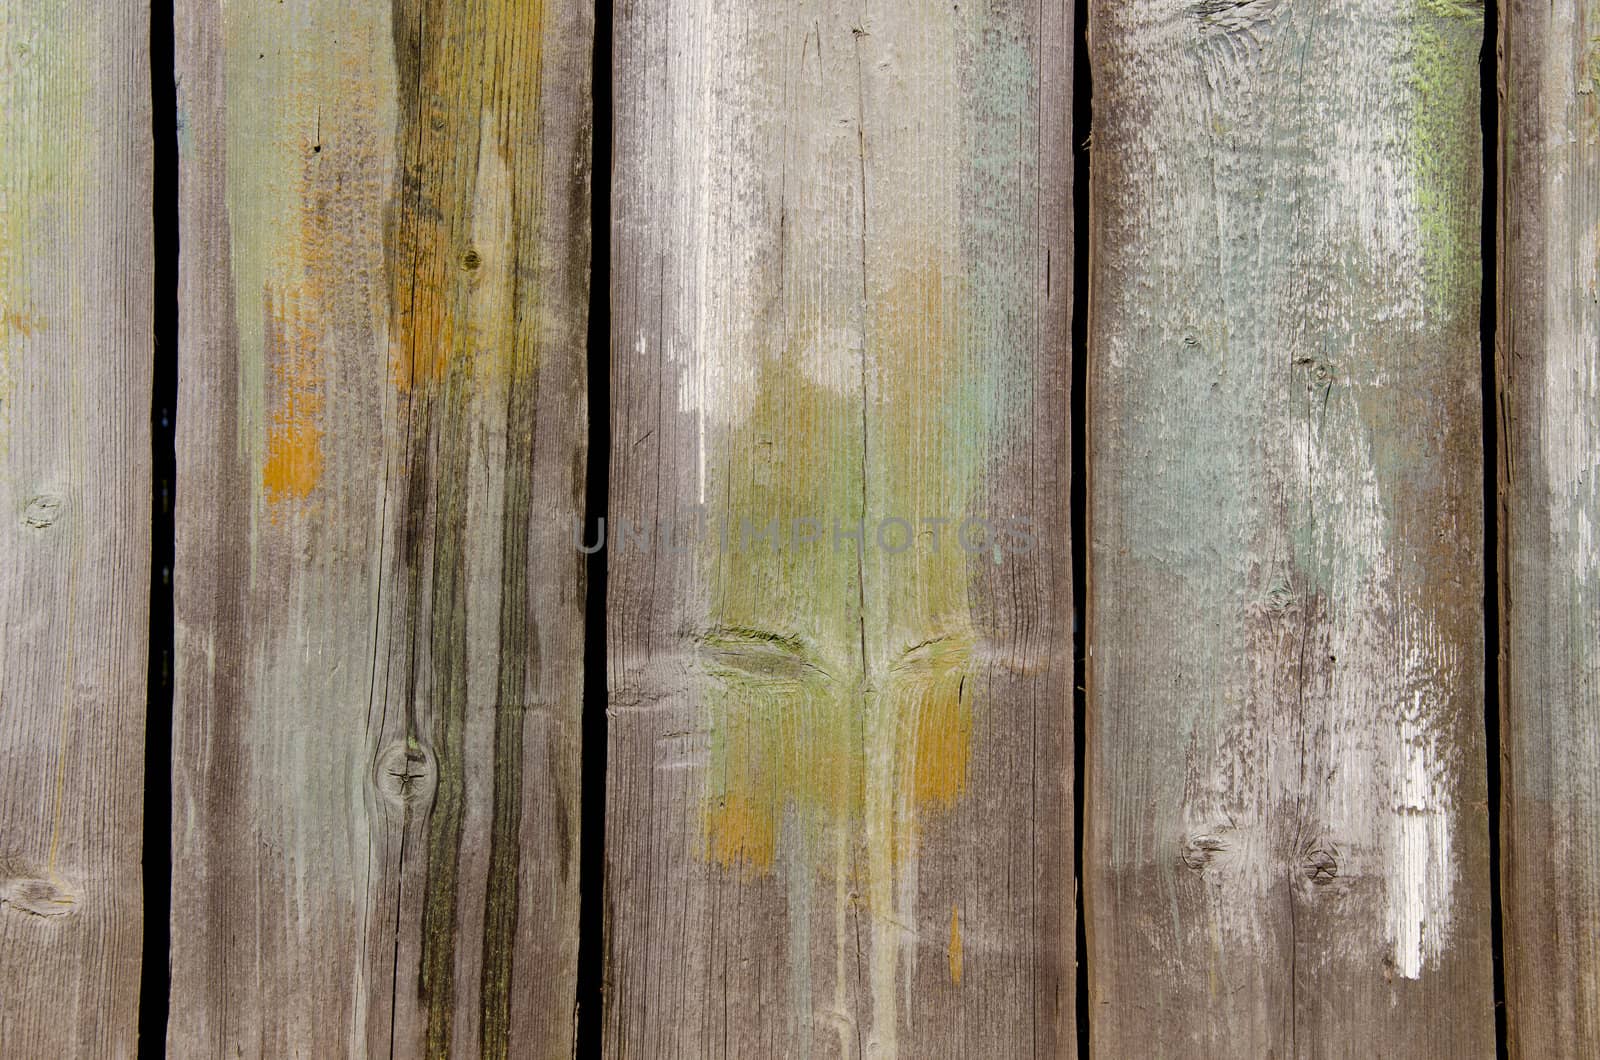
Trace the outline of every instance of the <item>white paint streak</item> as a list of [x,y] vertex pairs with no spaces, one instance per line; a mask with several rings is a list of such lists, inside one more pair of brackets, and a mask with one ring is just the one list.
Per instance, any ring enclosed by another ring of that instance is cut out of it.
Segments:
[[1401,718],[1396,769],[1400,790],[1394,813],[1395,828],[1388,896],[1388,925],[1393,944],[1392,960],[1399,975],[1411,979],[1420,978],[1426,957],[1435,961],[1441,953],[1450,911],[1450,893],[1453,874],[1450,852],[1450,796],[1439,766],[1438,741],[1419,720],[1430,714],[1421,691],[1415,695],[1413,716]]

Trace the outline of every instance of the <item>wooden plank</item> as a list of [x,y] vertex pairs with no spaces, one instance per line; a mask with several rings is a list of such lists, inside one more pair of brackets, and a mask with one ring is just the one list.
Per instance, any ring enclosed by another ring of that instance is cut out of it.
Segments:
[[571,1056],[575,991],[582,566],[570,536],[582,507],[592,11],[588,3],[439,0],[235,4],[180,0],[177,16],[183,234],[174,780],[173,989],[168,1045],[174,1056],[402,1055]]
[[1090,27],[1095,94],[1090,361],[1090,629],[1086,876],[1092,1040],[1102,1056],[1490,1056],[1494,1050],[1483,702],[1481,423],[1479,348],[1481,150],[1478,75],[1483,5],[1455,0],[1094,1]]
[[107,5],[83,0],[12,0],[0,15],[0,370],[0,627],[5,632],[0,664],[0,1056],[134,1056],[143,926],[141,870],[151,527],[152,276],[149,15],[145,3]]
[[1508,1020],[1511,1056],[1550,1058],[1600,1056],[1600,795],[1595,766],[1600,737],[1600,653],[1600,560],[1591,528],[1600,523],[1600,414],[1600,307],[1596,306],[1597,237],[1600,223],[1600,5],[1543,5],[1515,0],[1502,8],[1501,269],[1499,332],[1502,676],[1503,900]]
[[610,513],[607,1049],[611,1056],[1056,1056],[1074,1049],[1069,492],[1071,6],[1058,0],[929,7],[644,0],[617,8]]

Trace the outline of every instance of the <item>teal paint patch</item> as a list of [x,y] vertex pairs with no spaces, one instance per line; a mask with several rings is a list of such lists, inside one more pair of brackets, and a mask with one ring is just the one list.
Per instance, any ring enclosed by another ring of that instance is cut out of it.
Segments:
[[962,153],[969,160],[960,184],[962,279],[965,286],[960,354],[963,393],[956,395],[954,406],[977,410],[983,428],[977,437],[991,438],[1018,417],[1027,415],[1029,403],[1018,399],[1018,387],[1031,375],[1037,341],[1036,312],[1037,264],[1033,255],[1017,253],[1038,237],[1030,222],[1038,212],[1038,60],[1005,22],[996,23],[979,13],[971,30],[958,44],[962,60]]

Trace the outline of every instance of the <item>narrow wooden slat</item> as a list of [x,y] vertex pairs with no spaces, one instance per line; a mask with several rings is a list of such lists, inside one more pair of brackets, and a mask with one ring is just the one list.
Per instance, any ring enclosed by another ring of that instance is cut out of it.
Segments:
[[1600,8],[1591,3],[1553,5],[1514,1],[1502,6],[1502,262],[1498,348],[1501,426],[1503,760],[1502,879],[1510,1055],[1543,1058],[1600,1057],[1600,684],[1600,560],[1593,529],[1600,524],[1600,325],[1596,270],[1600,209]]
[[1103,1056],[1490,1056],[1494,1050],[1483,703],[1481,402],[1478,325],[1481,168],[1478,75],[1483,5],[1460,0],[1094,1],[1090,27],[1095,93],[1090,361],[1090,637],[1086,893],[1093,1044]]
[[149,12],[143,3],[107,5],[81,0],[11,0],[0,13],[0,367],[0,722],[0,1056],[132,1057],[136,1044],[142,926],[141,852],[151,524],[150,420],[153,352]]
[[609,639],[610,723],[607,846],[607,1051],[613,1056],[1059,1056],[1074,1049],[1068,403],[1072,288],[1069,3],[841,5],[643,0],[617,8]]
[[242,4],[179,0],[177,17],[183,231],[174,782],[173,989],[168,1043],[173,1056],[570,1056],[577,932],[578,741],[581,704],[581,560],[570,540],[582,502],[592,8],[565,0],[424,0]]

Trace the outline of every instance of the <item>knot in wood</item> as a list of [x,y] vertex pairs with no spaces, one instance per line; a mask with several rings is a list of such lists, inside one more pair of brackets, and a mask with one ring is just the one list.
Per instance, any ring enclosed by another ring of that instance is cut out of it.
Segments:
[[41,494],[30,499],[25,507],[23,518],[25,525],[35,529],[44,529],[54,524],[60,517],[65,503],[61,497],[51,494]]
[[0,883],[0,903],[6,910],[40,918],[56,918],[73,913],[77,905],[77,896],[59,882],[43,878],[26,879],[14,879]]
[[1339,866],[1337,856],[1337,850],[1330,845],[1319,844],[1303,852],[1301,859],[1301,869],[1306,878],[1319,885],[1327,885],[1339,876]]
[[1213,861],[1218,853],[1227,849],[1227,841],[1219,836],[1207,834],[1198,834],[1190,837],[1185,841],[1181,857],[1184,865],[1195,871],[1204,871]]
[[388,745],[377,757],[374,779],[377,787],[387,801],[411,809],[426,808],[430,803],[436,787],[437,771],[433,755],[414,738]]

